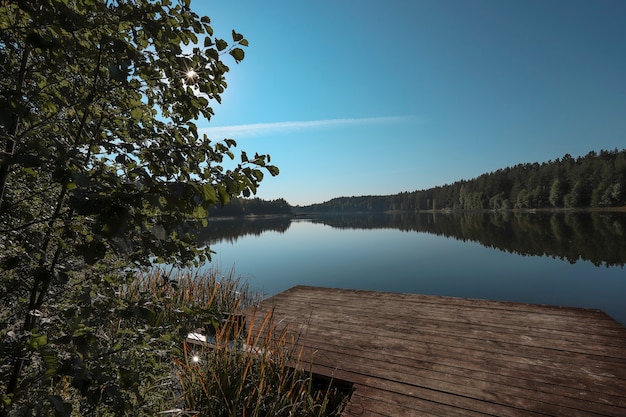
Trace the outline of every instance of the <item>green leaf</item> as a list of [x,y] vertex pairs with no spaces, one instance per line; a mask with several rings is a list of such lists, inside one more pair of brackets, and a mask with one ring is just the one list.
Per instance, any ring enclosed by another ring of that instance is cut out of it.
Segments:
[[279,168],[275,166],[268,166],[266,167],[272,176],[277,176],[279,173]]
[[264,175],[262,171],[257,169],[255,169],[251,171],[253,175],[256,179],[258,183],[259,182],[263,180]]
[[228,46],[227,42],[222,39],[217,39],[216,42],[216,46],[218,50],[218,51],[222,51],[228,47]]
[[27,343],[30,348],[34,350],[38,350],[39,349],[47,344],[47,336],[44,334],[33,334],[31,338]]
[[222,206],[226,205],[230,200],[230,196],[223,185],[219,184],[217,188],[220,202]]
[[198,219],[203,219],[207,217],[208,216],[208,212],[207,211],[204,207],[200,206],[196,206],[194,209],[192,214],[193,218]]
[[52,405],[55,411],[55,417],[67,417],[71,416],[72,410],[72,404],[64,401],[60,396],[56,395],[49,395],[47,398]]
[[93,332],[93,328],[87,326],[82,323],[80,323],[76,328],[73,333],[72,336],[74,338],[78,338],[91,335]]
[[233,41],[238,42],[242,40],[244,36],[238,33],[234,30],[232,30],[232,35]]
[[162,225],[158,224],[151,229],[152,234],[158,239],[161,240],[166,240],[167,238],[167,234],[165,229]]
[[56,375],[57,375],[59,362],[58,364],[57,352],[52,349],[48,346],[41,350],[41,356],[43,361],[45,365],[45,376],[48,380]]
[[238,62],[242,61],[244,58],[245,54],[242,48],[235,48],[230,51],[230,55]]
[[143,114],[142,108],[138,107],[135,108],[131,110],[131,117],[136,120],[140,120],[142,118]]
[[215,190],[210,184],[206,183],[201,185],[201,187],[203,198],[205,202],[213,203],[217,201],[217,194]]

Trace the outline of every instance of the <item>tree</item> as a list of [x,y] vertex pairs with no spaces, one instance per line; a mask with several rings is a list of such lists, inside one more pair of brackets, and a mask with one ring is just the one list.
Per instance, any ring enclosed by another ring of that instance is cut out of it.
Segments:
[[574,208],[578,207],[583,206],[582,202],[584,198],[584,186],[582,180],[579,180],[574,183],[569,193],[564,196],[564,206],[567,208]]
[[564,188],[564,184],[559,178],[555,178],[552,183],[550,190],[549,196],[549,200],[550,204],[554,207],[563,207]]
[[[279,172],[267,155],[241,153],[240,163],[235,161],[233,138],[217,141],[199,133],[195,121],[213,116],[212,104],[221,100],[229,68],[222,59],[229,56],[238,63],[244,58],[245,37],[233,30],[231,43],[214,35],[209,17],[200,17],[190,9],[190,0],[145,0],[42,0],[37,2],[17,0],[0,3],[0,245],[0,290],[4,309],[0,314],[0,391],[3,415],[25,409],[28,397],[40,392],[57,414],[65,415],[68,407],[50,387],[60,374],[67,376],[80,394],[124,412],[120,388],[135,386],[115,369],[101,369],[96,355],[90,364],[85,344],[99,338],[90,323],[104,323],[96,308],[118,310],[113,291],[127,275],[117,273],[163,262],[184,265],[204,262],[210,255],[210,248],[197,248],[191,232],[194,226],[206,224],[207,210],[217,203],[226,204],[233,196],[254,194],[265,172],[275,175]],[[52,330],[65,333],[66,338],[53,340]]]

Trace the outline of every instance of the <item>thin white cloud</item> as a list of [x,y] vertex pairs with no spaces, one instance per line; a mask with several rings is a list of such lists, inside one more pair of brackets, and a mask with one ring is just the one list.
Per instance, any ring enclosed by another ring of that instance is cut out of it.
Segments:
[[210,138],[214,139],[231,137],[236,138],[250,137],[262,135],[286,133],[302,130],[316,129],[320,128],[383,123],[394,123],[415,120],[413,116],[394,116],[390,117],[356,118],[332,119],[305,121],[259,123],[239,125],[202,128],[198,129],[199,134],[205,134]]

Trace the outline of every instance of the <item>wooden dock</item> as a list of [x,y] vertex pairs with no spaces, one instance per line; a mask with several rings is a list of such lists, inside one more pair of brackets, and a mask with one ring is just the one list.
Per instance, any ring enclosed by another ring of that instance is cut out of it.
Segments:
[[352,382],[355,389],[344,416],[572,416],[626,416],[626,328],[599,310],[595,310],[456,298],[297,286],[266,300],[259,307],[262,313],[274,309],[274,322],[279,326],[287,326],[312,353],[313,371],[318,374]]

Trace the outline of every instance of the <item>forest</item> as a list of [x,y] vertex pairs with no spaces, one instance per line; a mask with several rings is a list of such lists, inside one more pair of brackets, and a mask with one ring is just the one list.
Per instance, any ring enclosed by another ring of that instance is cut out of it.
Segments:
[[374,212],[397,211],[446,210],[497,210],[522,209],[619,207],[626,205],[626,150],[615,150],[611,151],[603,150],[599,152],[591,151],[587,155],[575,158],[568,154],[555,160],[542,163],[525,163],[483,174],[471,180],[461,180],[453,183],[424,190],[381,196],[338,197],[323,203],[302,207],[293,207],[294,212]]
[[232,198],[226,205],[216,204],[209,211],[209,217],[236,217],[256,215],[291,215],[292,213],[290,206],[284,199],[277,199],[269,201],[258,198]]

